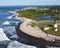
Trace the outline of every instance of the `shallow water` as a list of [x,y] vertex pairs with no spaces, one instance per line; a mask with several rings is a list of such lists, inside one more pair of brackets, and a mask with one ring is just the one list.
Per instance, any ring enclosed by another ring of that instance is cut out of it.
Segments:
[[[0,28],[2,28],[8,39],[9,37],[10,40],[6,41],[9,42],[9,41],[15,39],[15,41],[18,37],[16,33],[15,26],[19,23],[17,22],[22,22],[16,18],[8,18],[8,17],[16,15],[15,14],[8,12],[0,12]],[[3,45],[4,43],[5,42],[7,42],[5,41],[2,40],[0,43],[0,48],[7,48]],[[4,37],[4,39],[5,39],[5,38]],[[1,42],[2,42],[2,43],[1,44]]]

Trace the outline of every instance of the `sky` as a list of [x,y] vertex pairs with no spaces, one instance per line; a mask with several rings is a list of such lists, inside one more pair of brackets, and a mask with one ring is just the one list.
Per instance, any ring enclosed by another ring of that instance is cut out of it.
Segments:
[[9,6],[22,5],[60,5],[60,0],[0,0],[0,6]]

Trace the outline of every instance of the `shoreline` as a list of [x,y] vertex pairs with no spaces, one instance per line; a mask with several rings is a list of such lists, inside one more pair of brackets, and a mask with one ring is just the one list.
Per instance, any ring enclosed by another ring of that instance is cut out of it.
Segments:
[[[44,40],[51,41],[60,40],[60,37],[58,36],[53,35],[44,33],[44,32],[41,31],[43,30],[38,30],[30,26],[28,26],[26,25],[32,21],[31,19],[30,19],[18,17],[18,13],[14,11],[17,15],[16,14],[16,18],[17,18],[23,21],[20,26],[19,29],[24,33],[34,37],[41,38],[46,39]],[[37,32],[37,33],[36,34],[36,32]]]

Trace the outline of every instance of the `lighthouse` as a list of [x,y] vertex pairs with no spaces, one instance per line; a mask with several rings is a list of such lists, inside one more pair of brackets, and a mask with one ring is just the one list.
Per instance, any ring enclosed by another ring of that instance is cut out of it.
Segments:
[[54,31],[58,31],[57,26],[57,20],[55,18],[54,23]]

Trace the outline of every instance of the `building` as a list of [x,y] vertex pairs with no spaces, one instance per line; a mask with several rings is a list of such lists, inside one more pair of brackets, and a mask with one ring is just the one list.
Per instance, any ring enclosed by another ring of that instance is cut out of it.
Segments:
[[57,20],[55,18],[54,23],[54,31],[58,31],[57,26]]
[[45,30],[49,30],[49,27],[48,26],[44,26],[43,30],[44,29]]

